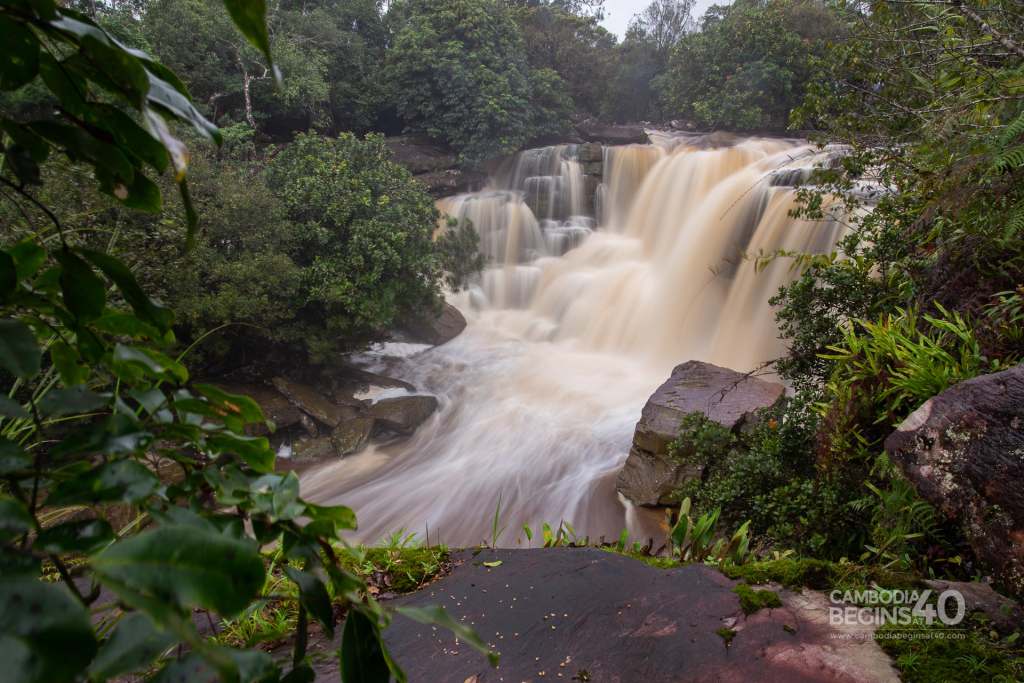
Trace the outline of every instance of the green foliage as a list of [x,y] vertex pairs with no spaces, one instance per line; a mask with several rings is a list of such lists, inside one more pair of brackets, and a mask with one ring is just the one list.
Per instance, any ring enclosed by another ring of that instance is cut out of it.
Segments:
[[735,630],[727,627],[722,627],[716,630],[716,634],[720,636],[723,640],[726,646],[726,647],[730,646],[732,641],[738,633]]
[[279,152],[267,169],[266,184],[281,201],[289,226],[287,254],[298,269],[298,297],[289,300],[295,312],[282,332],[290,342],[301,339],[315,358],[337,349],[339,342],[370,339],[392,324],[400,314],[433,309],[439,305],[439,284],[444,275],[432,235],[438,220],[431,198],[414,182],[406,169],[391,162],[381,137],[371,135],[363,141],[345,133],[335,140],[304,134]]
[[[538,2],[518,0],[509,4],[511,15],[521,32],[525,56],[536,77],[536,73],[553,72],[558,78],[548,77],[552,87],[558,87],[560,96],[579,109],[596,114],[608,96],[607,87],[608,76],[613,67],[615,37],[598,24],[600,17],[593,13],[559,0]],[[559,109],[556,108],[544,117],[553,122],[558,122]]]
[[981,629],[956,630],[941,626],[916,626],[910,633],[906,627],[888,624],[879,629],[877,640],[882,648],[893,660],[902,680],[908,683],[929,683],[938,680],[954,683],[976,681],[980,676],[996,681],[1017,681],[1024,675],[1024,653],[1011,642],[996,642]]
[[[201,637],[192,619],[193,609],[232,619],[259,604],[268,573],[259,548],[274,547],[297,602],[293,654],[286,680],[308,680],[312,673],[305,651],[310,617],[330,636],[336,624],[328,586],[348,609],[342,649],[344,680],[405,676],[385,652],[380,633],[392,617],[369,595],[363,579],[345,567],[330,541],[356,526],[355,514],[344,506],[324,507],[302,500],[296,475],[274,473],[275,455],[266,438],[249,436],[247,431],[266,422],[254,400],[193,381],[180,356],[173,356],[173,313],[149,297],[128,265],[106,252],[90,248],[32,192],[43,177],[39,167],[55,150],[90,169],[98,187],[128,207],[158,210],[161,192],[142,172],[173,166],[183,199],[189,233],[197,222],[184,180],[188,156],[183,143],[170,134],[167,119],[178,119],[217,139],[220,133],[198,113],[175,74],[140,52],[127,50],[86,16],[44,0],[0,4],[0,19],[16,40],[4,49],[3,86],[18,89],[37,76],[61,105],[61,119],[26,122],[3,117],[3,197],[24,220],[27,237],[0,248],[0,366],[5,380],[0,410],[0,557],[5,581],[0,593],[0,641],[9,656],[5,673],[11,681],[55,683],[156,671],[156,680],[211,678],[227,681],[280,681],[283,673],[265,651],[236,649]],[[229,1],[231,15],[270,64],[263,2]],[[441,611],[409,616],[444,623],[479,648],[483,644]],[[364,190],[361,200],[381,202],[381,197]],[[104,588],[117,599],[97,604]]]
[[699,516],[695,521],[691,515],[691,501],[687,498],[682,501],[679,509],[677,521],[671,529],[669,535],[672,548],[672,554],[684,562],[718,562],[729,561],[735,564],[740,564],[748,560],[750,543],[749,530],[750,521],[745,522],[734,532],[729,540],[719,536],[717,528],[720,511],[716,509]]
[[820,590],[839,589],[862,589],[868,585],[876,584],[887,589],[919,587],[920,580],[911,574],[896,572],[870,565],[860,565],[847,562],[833,562],[814,558],[800,557],[784,557],[775,559],[750,562],[740,565],[725,563],[720,567],[725,576],[752,584],[776,583],[790,589],[811,588]]
[[838,26],[828,6],[802,0],[772,0],[768,2],[742,0],[727,6],[714,6],[704,15],[700,31],[684,36],[673,50],[667,71],[657,79],[666,110],[696,122],[699,126],[750,130],[787,128],[790,110],[800,103],[806,85],[812,77],[812,57],[825,53],[828,41],[838,36]]
[[776,608],[782,606],[782,602],[777,593],[770,590],[761,590],[755,589],[745,583],[741,583],[733,588],[733,592],[739,597],[741,608],[746,615],[752,614],[764,609]]
[[201,0],[153,0],[141,14],[140,32],[168,66],[182,75],[199,104],[213,120],[224,126],[236,121],[267,136],[282,137],[299,130],[317,129],[323,132],[364,131],[372,128],[382,113],[384,95],[379,69],[388,32],[379,4],[372,0],[337,3],[322,2],[282,3],[269,16],[269,36],[276,63],[285,80],[277,84],[266,55],[232,31],[228,13],[217,4]]
[[480,162],[488,157],[513,152],[534,136],[561,130],[567,121],[567,98],[554,96],[564,87],[556,73],[531,74],[519,30],[506,6],[493,0],[405,0],[393,10],[402,17],[402,24],[387,55],[386,77],[391,87],[391,98],[408,128],[449,143],[466,163]]

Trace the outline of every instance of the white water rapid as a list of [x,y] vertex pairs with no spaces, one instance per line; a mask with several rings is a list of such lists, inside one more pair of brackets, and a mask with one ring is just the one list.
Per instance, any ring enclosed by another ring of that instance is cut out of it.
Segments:
[[797,141],[750,139],[722,148],[703,148],[697,139],[657,137],[658,144],[604,148],[603,182],[585,174],[577,146],[561,146],[523,152],[498,172],[484,191],[440,200],[441,211],[474,224],[490,265],[473,288],[450,299],[470,322],[464,333],[445,345],[402,357],[389,357],[387,348],[362,360],[439,398],[441,409],[407,440],[365,451],[304,473],[301,488],[308,499],[354,507],[360,522],[358,541],[372,543],[401,528],[456,547],[491,541],[493,514],[501,500],[499,546],[526,543],[521,526],[569,521],[580,536],[616,538],[627,525],[635,538],[645,538],[650,522],[615,496],[614,480],[628,453],[634,427],[644,402],[677,364],[692,358],[746,371],[783,354],[768,298],[793,274],[784,258],[758,273],[744,255],[783,249],[826,253],[834,247],[843,229],[837,222],[803,222],[788,217],[795,198],[791,184],[823,157]]

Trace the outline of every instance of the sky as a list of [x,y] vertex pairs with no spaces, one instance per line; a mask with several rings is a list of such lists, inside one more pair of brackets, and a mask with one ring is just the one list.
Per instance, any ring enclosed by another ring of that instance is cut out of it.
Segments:
[[[605,17],[601,24],[612,33],[616,34],[620,40],[624,37],[626,29],[633,15],[639,13],[649,4],[651,0],[604,0]],[[723,0],[696,0],[693,15],[695,19],[699,19],[711,4],[729,4]]]

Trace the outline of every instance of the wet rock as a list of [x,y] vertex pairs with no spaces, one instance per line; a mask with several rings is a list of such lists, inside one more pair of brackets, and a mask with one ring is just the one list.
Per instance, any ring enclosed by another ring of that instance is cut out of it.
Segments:
[[608,145],[645,144],[649,142],[647,134],[642,126],[636,125],[629,125],[607,124],[591,120],[587,120],[576,124],[576,130],[584,140]]
[[886,441],[885,448],[923,498],[931,503],[948,519],[957,521],[976,555],[1001,588],[1018,597],[1024,597],[1024,487],[1021,483],[1024,479],[1024,364],[1014,368],[964,381],[930,399],[906,419]]
[[374,427],[374,418],[363,415],[344,420],[335,428],[327,434],[313,437],[307,436],[299,439],[292,444],[292,458],[301,461],[310,461],[341,457],[359,452],[368,443]]
[[434,396],[417,395],[384,399],[376,402],[369,409],[369,416],[376,420],[376,428],[393,432],[403,435],[411,434],[428,418],[434,413],[438,405],[438,400]]
[[424,344],[440,345],[446,343],[460,334],[465,328],[467,324],[466,320],[460,311],[450,304],[444,303],[440,312],[434,315],[418,316],[405,321],[402,326],[407,334],[414,340]]
[[582,163],[593,162],[603,162],[603,145],[596,143],[585,143],[577,147],[577,160]]
[[356,366],[343,363],[330,369],[331,375],[337,386],[335,393],[335,401],[348,406],[354,400],[353,395],[364,391],[371,387],[399,388],[411,392],[415,392],[415,387],[408,382],[365,370]]
[[375,419],[366,415],[356,417],[343,422],[332,432],[331,439],[338,455],[343,456],[358,452],[367,444],[373,431]]
[[599,161],[590,161],[582,164],[582,172],[588,176],[602,176],[603,172],[603,162]]
[[634,503],[645,506],[671,505],[678,502],[673,495],[685,482],[701,475],[702,467],[668,454],[668,445],[677,438],[683,418],[689,413],[700,412],[731,430],[739,431],[750,424],[756,411],[774,405],[783,398],[785,389],[782,385],[768,382],[725,368],[697,361],[690,361],[676,367],[668,381],[659,387],[647,402],[635,430],[632,447],[616,484],[617,490]]
[[967,614],[979,612],[985,615],[996,630],[1006,635],[1020,628],[1024,622],[1024,610],[1014,601],[998,593],[988,583],[935,580],[926,580],[925,584],[938,593],[950,590],[959,592],[964,599]]
[[415,175],[414,179],[421,183],[429,194],[436,198],[448,196],[462,192],[471,191],[480,187],[485,183],[487,176],[483,173],[473,170],[453,168],[423,173]]
[[428,139],[416,136],[394,136],[385,138],[385,145],[390,152],[393,160],[406,168],[415,175],[453,168],[457,165],[457,158],[452,152]]
[[[829,625],[827,597],[821,593],[778,591],[784,606],[745,616],[732,589],[735,584],[711,568],[697,564],[671,569],[655,568],[626,557],[594,549],[556,549],[460,551],[452,554],[453,572],[420,591],[396,600],[397,605],[421,607],[442,604],[455,620],[470,625],[501,654],[500,669],[491,669],[484,657],[446,631],[406,619],[397,619],[384,634],[389,650],[411,681],[449,682],[482,681],[571,681],[669,683],[688,681],[731,683],[754,681],[873,683],[897,683],[898,674],[873,637],[873,626]],[[317,667],[318,680],[337,680],[336,660]],[[737,633],[727,648],[717,631],[729,622]]]
[[331,427],[337,427],[342,421],[355,417],[358,411],[358,405],[338,405],[310,386],[282,377],[275,377],[272,381],[273,386],[294,405],[318,421]]

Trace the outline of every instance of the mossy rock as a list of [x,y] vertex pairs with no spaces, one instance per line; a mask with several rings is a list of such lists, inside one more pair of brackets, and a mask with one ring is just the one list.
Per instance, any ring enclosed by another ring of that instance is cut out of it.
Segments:
[[889,588],[910,588],[922,586],[921,580],[914,575],[875,567],[838,563],[812,558],[782,558],[775,560],[753,562],[741,565],[726,563],[721,566],[721,571],[730,578],[744,581],[749,584],[777,583],[787,588],[810,588],[819,590],[840,589],[845,587],[858,588],[874,583]]
[[769,590],[762,590],[754,589],[749,585],[742,583],[734,587],[733,591],[739,598],[741,608],[746,615],[751,615],[763,609],[782,607],[782,602],[779,596],[776,592]]

